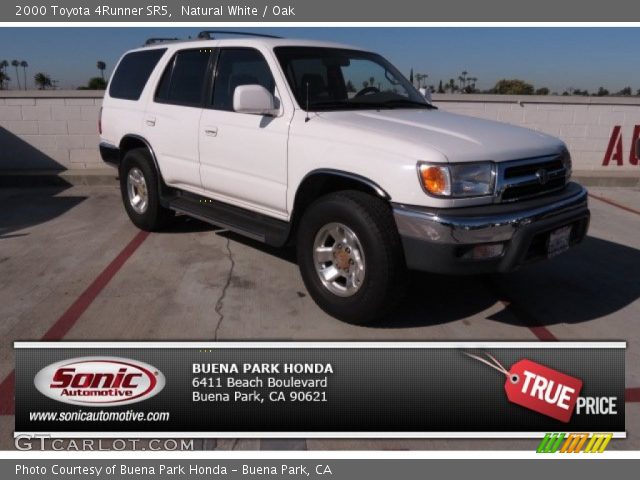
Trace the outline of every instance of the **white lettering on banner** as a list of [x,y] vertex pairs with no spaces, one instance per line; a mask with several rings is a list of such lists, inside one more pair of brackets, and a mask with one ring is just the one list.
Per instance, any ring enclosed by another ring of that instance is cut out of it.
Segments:
[[[544,377],[537,375],[525,370],[524,372],[525,380],[523,383],[522,392],[550,404],[554,404],[563,409],[568,410],[569,406],[566,402],[571,399],[570,394],[575,393],[575,389],[565,385],[557,384],[553,395],[555,381],[548,380]],[[533,379],[531,389],[528,387]]]

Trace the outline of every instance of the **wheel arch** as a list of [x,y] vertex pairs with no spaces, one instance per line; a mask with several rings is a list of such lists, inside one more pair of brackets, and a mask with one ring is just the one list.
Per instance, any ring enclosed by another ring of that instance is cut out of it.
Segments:
[[312,202],[321,196],[331,193],[344,190],[356,190],[371,194],[389,202],[391,197],[379,184],[368,178],[354,173],[333,169],[316,169],[305,175],[296,191],[291,218],[292,228],[294,231],[303,213]]
[[155,152],[149,142],[142,136],[135,134],[127,134],[120,140],[119,147],[119,168],[121,166],[125,156],[129,151],[136,149],[144,149],[148,152],[154,168],[156,170],[158,182],[158,187],[160,194],[160,202],[165,208],[168,204],[167,198],[170,194],[170,187],[168,187],[164,181],[157,159]]
[[155,153],[149,142],[142,136],[134,134],[126,134],[120,141],[119,146],[120,162],[122,162],[126,154],[130,151],[134,149],[142,148],[146,149],[149,153],[157,172],[160,173],[159,167]]

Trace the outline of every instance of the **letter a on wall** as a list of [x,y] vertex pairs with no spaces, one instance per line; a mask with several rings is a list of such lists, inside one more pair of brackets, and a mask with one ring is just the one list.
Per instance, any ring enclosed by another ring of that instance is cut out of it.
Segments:
[[632,137],[632,142],[629,159],[629,163],[632,165],[638,165],[640,161],[640,125],[635,125]]
[[621,130],[621,126],[614,126],[609,142],[603,161],[602,166],[608,166],[611,161],[615,161],[618,166],[623,166],[623,148]]

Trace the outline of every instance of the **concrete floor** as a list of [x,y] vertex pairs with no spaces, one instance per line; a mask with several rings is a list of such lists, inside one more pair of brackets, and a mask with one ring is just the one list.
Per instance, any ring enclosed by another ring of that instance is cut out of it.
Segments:
[[[374,327],[350,326],[324,314],[306,293],[291,251],[271,249],[191,219],[180,219],[172,231],[149,235],[63,337],[67,340],[417,340],[538,340],[534,328],[543,326],[559,340],[627,340],[626,387],[640,386],[640,215],[593,198],[591,202],[592,220],[590,235],[581,246],[549,262],[540,263],[509,275],[455,278],[415,275],[408,300],[393,317]],[[108,186],[0,190],[0,383],[14,368],[12,342],[19,340],[40,340],[76,299],[139,232],[127,219],[116,188]],[[279,449],[403,449],[460,448],[535,449],[537,440],[309,440],[219,440],[195,441],[200,448]],[[640,404],[627,403],[627,441],[613,441],[610,448],[640,448]],[[593,187],[592,193],[640,211],[640,190]],[[13,416],[0,416],[0,449],[12,448]],[[422,304],[425,290],[433,300],[427,310]]]

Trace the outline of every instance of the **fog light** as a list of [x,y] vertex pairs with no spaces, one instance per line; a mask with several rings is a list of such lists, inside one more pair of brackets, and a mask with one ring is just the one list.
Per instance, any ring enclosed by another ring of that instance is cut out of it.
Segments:
[[474,246],[465,252],[462,256],[462,258],[472,260],[480,260],[493,258],[498,257],[502,255],[504,251],[504,244],[499,243],[497,244],[482,244]]

